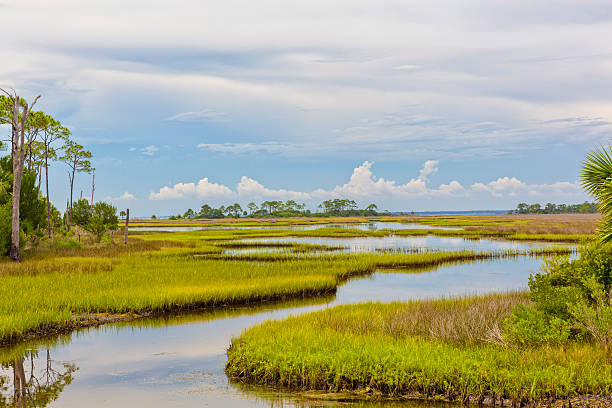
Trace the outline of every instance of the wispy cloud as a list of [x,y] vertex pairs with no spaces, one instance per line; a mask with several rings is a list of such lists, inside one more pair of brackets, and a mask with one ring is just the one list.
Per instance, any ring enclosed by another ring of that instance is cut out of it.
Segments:
[[154,145],[150,145],[140,149],[141,153],[148,156],[154,156],[159,150],[159,148]]
[[227,116],[225,113],[220,112],[210,109],[203,109],[199,111],[185,112],[176,114],[167,118],[166,121],[191,122],[198,122],[217,121],[223,119]]
[[198,144],[198,149],[208,151],[219,153],[241,154],[257,152],[274,153],[286,153],[292,150],[296,150],[297,146],[284,143],[274,142],[265,142],[261,143],[233,143],[211,144]]

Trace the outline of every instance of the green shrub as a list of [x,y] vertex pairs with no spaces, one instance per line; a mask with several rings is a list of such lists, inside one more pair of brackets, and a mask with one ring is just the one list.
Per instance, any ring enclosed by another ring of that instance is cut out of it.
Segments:
[[531,304],[526,306],[518,305],[510,317],[505,321],[506,333],[510,339],[519,344],[556,343],[587,338],[593,339],[608,347],[612,347],[612,314],[610,290],[612,286],[612,244],[597,242],[581,248],[579,259],[558,258],[547,261],[541,272],[530,276],[529,283]]
[[[0,256],[8,255],[10,251],[12,239],[11,237],[12,225],[12,202],[7,202],[7,203],[0,205]],[[22,248],[25,243],[25,235],[22,227],[20,230],[20,245]]]
[[74,224],[82,226],[88,224],[91,214],[91,207],[87,199],[80,199],[73,204],[72,217]]
[[11,204],[12,203],[8,202],[0,206],[0,255],[6,255],[9,253],[11,244],[11,216],[12,212],[11,208]]
[[102,202],[98,202],[93,206],[91,215],[87,224],[83,226],[84,229],[93,234],[99,243],[106,230],[113,230],[118,228],[118,218],[116,214],[116,207],[115,207],[108,203]]

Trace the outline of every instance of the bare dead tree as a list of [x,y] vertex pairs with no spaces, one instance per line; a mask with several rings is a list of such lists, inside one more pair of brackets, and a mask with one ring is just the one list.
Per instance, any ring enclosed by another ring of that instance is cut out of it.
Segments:
[[13,164],[12,216],[11,235],[11,247],[9,256],[14,261],[21,262],[20,243],[20,209],[21,185],[25,160],[25,147],[35,138],[37,131],[34,129],[28,129],[27,122],[33,107],[41,96],[36,97],[30,105],[13,90],[11,94],[0,87],[1,91],[7,95],[11,103],[10,123],[11,125],[11,152]]
[[127,208],[126,211],[126,219],[124,231],[124,244],[127,244],[128,242],[128,235],[129,217],[129,208]]
[[92,185],[91,194],[90,213],[94,214],[93,213],[94,198],[95,184],[95,169],[96,168],[92,169]]

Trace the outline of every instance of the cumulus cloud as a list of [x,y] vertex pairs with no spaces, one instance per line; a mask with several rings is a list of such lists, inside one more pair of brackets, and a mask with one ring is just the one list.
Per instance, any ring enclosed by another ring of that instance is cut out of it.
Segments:
[[437,172],[439,162],[435,160],[427,160],[420,170],[418,176],[403,183],[378,177],[372,171],[373,162],[367,161],[354,169],[347,183],[329,189],[319,188],[309,192],[303,192],[284,189],[271,189],[251,177],[243,176],[237,184],[235,191],[224,185],[209,182],[208,178],[203,178],[197,183],[178,183],[171,187],[162,187],[159,192],[150,194],[150,200],[180,199],[189,197],[210,198],[224,198],[235,197],[249,199],[290,199],[304,201],[343,197],[357,199],[393,197],[403,199],[425,197],[464,197],[476,194],[488,194],[493,197],[538,196],[565,196],[580,192],[580,187],[574,182],[561,181],[550,184],[528,184],[514,177],[503,177],[487,182],[477,182],[466,188],[456,179],[435,187],[429,185],[428,177]]
[[[348,182],[342,186],[338,186],[331,191],[335,195],[350,197],[365,197],[372,196],[424,194],[427,192],[426,181],[420,178],[412,179],[408,183],[398,185],[395,181],[386,180],[383,178],[377,178],[372,172],[371,168],[374,163],[366,161],[360,166],[355,168]],[[426,164],[429,168],[431,165],[429,160]],[[317,194],[321,195],[323,191],[319,190]],[[425,171],[425,167],[421,171]]]
[[429,176],[433,175],[434,174],[438,171],[438,167],[439,161],[437,160],[427,160],[424,164],[423,168],[420,170],[418,179],[420,180],[427,181]]
[[312,198],[311,194],[307,193],[282,189],[276,190],[266,188],[262,184],[255,180],[245,176],[243,176],[237,186],[237,191],[240,196],[248,197],[271,198],[277,198],[299,200],[309,200]]
[[581,191],[580,186],[574,182],[557,182],[550,184],[536,184],[530,185],[514,177],[502,177],[487,183],[475,183],[471,185],[470,190],[477,193],[490,193],[493,197],[511,196],[511,197],[526,193],[532,196],[536,196],[548,194],[551,195],[564,195],[576,193]]
[[209,182],[209,178],[203,178],[197,183],[178,183],[171,187],[165,186],[160,189],[158,193],[150,193],[149,199],[154,200],[158,200],[179,199],[196,196],[199,198],[216,198],[229,197],[235,194],[230,189],[223,185]]

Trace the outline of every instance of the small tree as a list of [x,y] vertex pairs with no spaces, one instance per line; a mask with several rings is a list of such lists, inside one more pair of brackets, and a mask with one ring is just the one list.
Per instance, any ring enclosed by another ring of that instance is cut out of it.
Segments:
[[71,140],[66,140],[66,144],[61,148],[64,150],[64,154],[60,158],[60,160],[66,163],[69,168],[70,192],[70,225],[73,225],[73,191],[75,176],[77,172],[84,172],[88,173],[92,171],[91,163],[88,159],[92,157],[92,155],[90,151],[84,149],[83,146]]
[[252,202],[251,202],[247,204],[247,208],[249,209],[250,215],[251,216],[252,216],[258,211],[258,207],[256,203]]
[[73,214],[73,222],[77,225],[81,226],[85,225],[89,222],[91,215],[91,208],[90,204],[87,199],[84,198],[79,200],[74,203]]
[[116,230],[118,226],[117,208],[110,204],[105,202],[98,202],[93,205],[91,215],[87,224],[83,228],[94,235],[98,243],[106,231],[111,230]]

